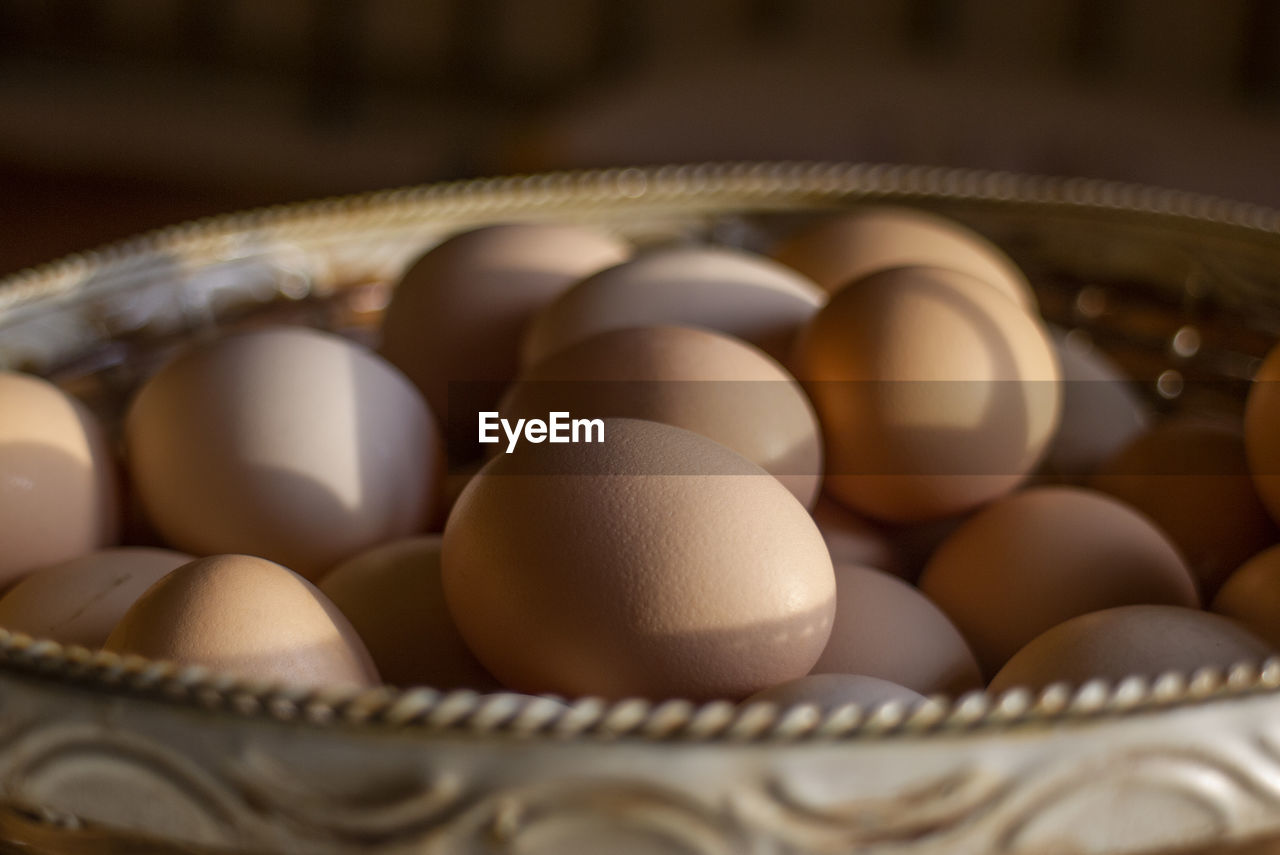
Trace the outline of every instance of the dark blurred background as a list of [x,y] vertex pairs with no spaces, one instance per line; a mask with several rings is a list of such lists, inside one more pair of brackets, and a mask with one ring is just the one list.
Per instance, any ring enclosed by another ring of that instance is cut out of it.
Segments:
[[175,221],[252,206],[450,178],[554,168],[718,159],[834,159],[903,161],[1096,176],[1154,183],[1280,205],[1280,2],[1273,0],[444,0],[0,0],[0,274]]

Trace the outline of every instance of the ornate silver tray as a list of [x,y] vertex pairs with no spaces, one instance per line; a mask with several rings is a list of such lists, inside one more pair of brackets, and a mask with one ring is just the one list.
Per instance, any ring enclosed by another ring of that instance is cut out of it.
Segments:
[[[588,853],[876,853],[1234,851],[1280,834],[1280,661],[1103,684],[932,700],[916,708],[814,710],[756,705],[531,700],[424,689],[309,693],[241,682],[202,670],[64,646],[0,631],[0,835],[26,852]],[[1163,409],[1239,411],[1250,376],[1280,330],[1280,214],[1253,206],[1131,185],[901,166],[752,164],[631,169],[469,181],[266,210],[184,225],[0,280],[0,365],[49,375],[114,420],[133,384],[178,343],[221,327],[285,320],[369,338],[395,278],[409,258],[454,231],[480,223],[535,219],[595,223],[640,241],[707,240],[754,248],[820,214],[867,201],[903,203],[940,210],[995,238],[1029,272],[1047,318],[1106,349]]]

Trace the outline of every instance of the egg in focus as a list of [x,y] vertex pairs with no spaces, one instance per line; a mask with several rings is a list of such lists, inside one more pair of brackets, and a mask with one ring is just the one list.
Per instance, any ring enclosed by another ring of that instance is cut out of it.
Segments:
[[712,699],[741,697],[807,673],[827,642],[835,606],[835,581],[826,546],[804,507],[771,475],[731,450],[691,431],[654,422],[606,418],[604,444],[528,445],[492,459],[464,490],[445,528],[442,559],[444,594],[461,633],[482,664],[502,683],[520,692],[580,696]]

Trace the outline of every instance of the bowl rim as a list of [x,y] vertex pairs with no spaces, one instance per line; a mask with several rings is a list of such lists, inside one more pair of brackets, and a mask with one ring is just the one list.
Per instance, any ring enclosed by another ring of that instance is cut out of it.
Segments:
[[[896,701],[866,708],[851,704],[825,710],[803,703],[783,708],[769,702],[738,704],[729,701],[560,699],[425,688],[292,687],[242,679],[232,674],[57,643],[0,628],[0,672],[83,688],[311,725],[409,729],[431,733],[464,731],[495,735],[727,742],[898,737],[1010,728],[1036,723],[1132,715],[1280,691],[1280,656],[1219,668],[1049,686],[1036,692],[1017,687],[994,696],[981,689],[953,698],[934,696],[910,708]],[[206,263],[236,234],[267,231],[293,236],[331,229],[339,222],[349,229],[408,218],[492,221],[500,215],[547,214],[651,203],[725,213],[759,203],[802,205],[857,201],[910,204],[948,201],[1126,213],[1204,228],[1208,223],[1256,237],[1280,238],[1280,211],[1256,204],[1127,182],[947,167],[873,163],[747,162],[607,168],[449,181],[249,210],[169,226],[0,277],[0,319],[42,310],[51,300],[75,299],[77,283],[135,257],[163,251]]]

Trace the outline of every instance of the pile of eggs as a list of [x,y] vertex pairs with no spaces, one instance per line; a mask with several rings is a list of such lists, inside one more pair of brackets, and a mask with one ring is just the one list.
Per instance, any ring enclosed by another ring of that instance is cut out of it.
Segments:
[[[871,206],[801,229],[765,256],[710,244],[638,247],[591,227],[529,223],[492,226],[458,234],[427,251],[406,270],[386,310],[379,351],[309,327],[264,326],[192,343],[137,388],[116,444],[73,397],[37,376],[0,372],[0,626],[61,642],[202,666],[287,685],[415,685],[525,694],[865,704],[1184,670],[1262,660],[1280,644],[1280,348],[1263,364],[1241,421],[1152,417],[1114,366],[1046,327],[1026,277],[998,248],[958,224],[921,211]],[[554,413],[575,420],[557,439]]]

